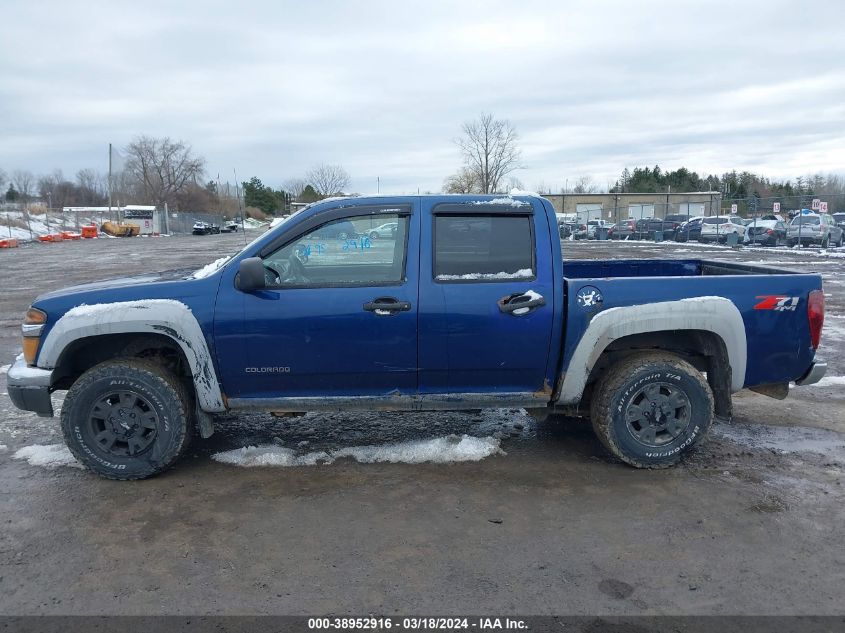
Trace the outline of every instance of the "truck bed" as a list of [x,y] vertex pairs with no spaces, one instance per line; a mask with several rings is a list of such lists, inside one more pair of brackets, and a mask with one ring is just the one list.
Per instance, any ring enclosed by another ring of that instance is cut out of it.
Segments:
[[737,263],[730,263],[696,259],[682,260],[626,260],[608,261],[586,260],[565,260],[563,264],[563,273],[565,278],[576,279],[605,278],[657,277],[692,277],[722,275],[787,275],[798,274],[791,271]]
[[[747,368],[744,383],[746,387],[800,379],[813,360],[814,352],[810,342],[807,308],[807,297],[809,290],[820,288],[820,281],[817,275],[738,263],[696,260],[625,260],[613,261],[567,260],[563,262],[563,271],[567,320],[565,329],[564,366],[569,363],[582,333],[597,312],[611,308],[703,297],[724,297],[733,302],[741,314],[747,333]],[[585,288],[598,290],[601,297],[600,305],[585,307],[578,299],[578,293]],[[787,308],[775,309],[776,300],[786,302]]]

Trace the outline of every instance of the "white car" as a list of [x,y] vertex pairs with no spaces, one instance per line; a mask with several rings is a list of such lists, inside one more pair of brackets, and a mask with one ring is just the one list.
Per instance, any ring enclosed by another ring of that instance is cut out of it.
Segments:
[[370,239],[376,239],[394,236],[398,229],[398,222],[388,222],[374,228],[367,233]]
[[735,215],[724,215],[720,216],[715,216],[705,217],[702,222],[699,241],[705,242],[709,241],[720,242],[726,242],[729,235],[735,234],[737,238],[737,243],[742,242],[746,232],[746,227],[740,217]]
[[599,219],[600,220],[591,220],[587,222],[587,239],[597,239],[597,229],[602,228],[606,228],[608,229],[615,224],[612,222]]

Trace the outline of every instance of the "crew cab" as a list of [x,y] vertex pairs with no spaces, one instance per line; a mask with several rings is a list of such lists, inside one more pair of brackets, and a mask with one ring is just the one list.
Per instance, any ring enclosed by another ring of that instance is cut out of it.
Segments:
[[[173,271],[71,287],[36,297],[22,325],[23,353],[7,372],[8,393],[17,407],[51,417],[51,391],[66,390],[60,422],[69,449],[85,466],[110,479],[140,479],[161,472],[179,459],[195,432],[206,438],[214,432],[214,414],[252,410],[279,412],[375,410],[471,410],[490,407],[521,407],[541,418],[554,411],[589,418],[604,446],[623,463],[657,469],[674,464],[706,436],[714,416],[731,417],[731,394],[746,387],[777,398],[785,398],[791,385],[818,382],[827,366],[814,358],[823,325],[824,299],[820,275],[698,260],[566,260],[551,203],[539,196],[434,196],[343,198],[314,204],[267,231],[239,252],[195,271]],[[370,240],[369,230],[393,222],[397,229]]]

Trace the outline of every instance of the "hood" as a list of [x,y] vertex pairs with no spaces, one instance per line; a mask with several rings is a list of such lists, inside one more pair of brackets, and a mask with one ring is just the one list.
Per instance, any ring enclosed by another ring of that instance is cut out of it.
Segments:
[[147,273],[132,276],[111,278],[93,282],[66,287],[40,295],[36,301],[39,301],[87,293],[128,288],[137,288],[157,283],[184,280],[194,272],[193,268]]

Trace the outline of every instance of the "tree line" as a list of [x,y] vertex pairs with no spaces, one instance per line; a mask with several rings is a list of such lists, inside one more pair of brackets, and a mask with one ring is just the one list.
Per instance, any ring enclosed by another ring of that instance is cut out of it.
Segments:
[[80,169],[72,179],[66,177],[59,168],[46,175],[36,175],[26,170],[14,170],[9,174],[0,168],[0,194],[6,202],[27,204],[37,199],[54,208],[77,206],[106,206],[109,202],[109,189],[113,206],[132,204],[152,204],[162,208],[166,205],[173,210],[215,211],[229,215],[235,215],[241,206],[268,214],[289,211],[291,201],[310,202],[342,194],[352,181],[347,171],[340,165],[320,164],[306,172],[303,176],[289,179],[278,190],[265,186],[257,176],[236,185],[207,179],[206,160],[195,152],[188,143],[167,137],[157,138],[143,135],[137,137],[119,152],[119,166],[112,170],[111,181],[108,174],[92,169]]

